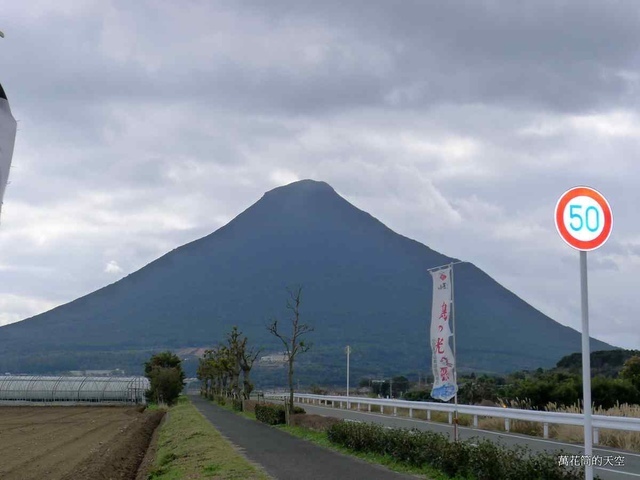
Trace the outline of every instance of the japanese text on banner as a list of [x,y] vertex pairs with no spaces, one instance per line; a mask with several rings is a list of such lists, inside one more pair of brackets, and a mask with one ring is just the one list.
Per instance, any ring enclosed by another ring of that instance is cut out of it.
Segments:
[[432,369],[434,377],[434,384],[431,395],[435,399],[447,401],[454,397],[457,391],[454,372],[455,366],[455,361],[449,340],[452,335],[450,323],[450,314],[452,297],[451,282],[450,278],[451,268],[449,267],[431,273],[433,281],[433,295],[431,327]]

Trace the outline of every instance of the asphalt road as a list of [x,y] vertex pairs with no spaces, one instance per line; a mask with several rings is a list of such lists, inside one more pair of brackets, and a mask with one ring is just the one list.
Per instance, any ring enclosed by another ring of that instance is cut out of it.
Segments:
[[[312,405],[304,403],[300,405],[309,413],[361,421],[371,423],[376,423],[391,427],[410,428],[440,432],[453,438],[453,426],[445,424],[416,419],[349,410],[337,408]],[[460,427],[459,438],[464,440],[474,437],[484,438],[495,442],[499,442],[507,446],[525,445],[533,452],[543,451],[552,452],[562,450],[569,455],[582,455],[583,447],[578,445],[514,434],[508,434]],[[621,455],[624,459],[624,466],[594,467],[594,472],[604,480],[640,480],[640,454],[607,448],[593,448],[593,454],[613,459]]]
[[196,407],[214,426],[219,432],[234,444],[242,449],[243,453],[252,461],[262,466],[267,473],[278,480],[326,480],[330,479],[379,480],[416,480],[414,476],[398,474],[383,467],[370,464],[359,459],[341,454],[318,446],[277,429],[243,417],[222,408],[207,401],[198,395],[191,395],[190,399]]

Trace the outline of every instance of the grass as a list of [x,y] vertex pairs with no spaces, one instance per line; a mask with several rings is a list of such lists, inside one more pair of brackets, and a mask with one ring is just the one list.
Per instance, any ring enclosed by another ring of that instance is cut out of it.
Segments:
[[153,466],[148,476],[148,480],[208,479],[227,480],[267,480],[271,478],[253,465],[234,448],[195,408],[186,397],[181,396],[177,404],[169,409],[168,417],[159,431],[156,456]]
[[469,480],[463,477],[450,477],[430,467],[426,466],[422,468],[412,467],[397,461],[391,457],[372,453],[357,452],[330,442],[325,432],[320,432],[297,426],[292,426],[280,425],[275,427],[297,437],[311,442],[322,447],[344,454],[356,457],[368,462],[385,466],[393,471],[413,475],[419,475],[420,478],[432,480]]
[[[321,432],[298,426],[293,426],[279,425],[275,427],[292,435],[320,446],[340,453],[356,457],[373,464],[383,465],[391,470],[396,472],[417,475],[426,480],[469,480],[461,477],[452,478],[428,466],[421,468],[412,467],[397,461],[391,457],[372,453],[356,452],[344,447],[336,445],[330,442],[325,432]],[[239,412],[233,409],[229,403],[224,405],[216,404],[219,406],[249,419],[256,420],[254,412]]]
[[165,411],[169,409],[169,408],[166,403],[161,402],[163,403],[149,403],[146,408],[148,411],[165,410]]
[[249,419],[256,420],[255,413],[253,412],[243,411],[241,412],[233,409],[231,403],[227,402],[223,405],[211,400],[207,400],[209,401],[217,406],[225,409],[229,411],[240,415],[245,417]]
[[[599,445],[602,445],[631,451],[640,452],[640,432],[623,431],[603,429],[599,429]],[[583,442],[583,437],[584,431],[582,427],[566,425],[550,425],[549,431],[550,437],[573,442]],[[595,415],[618,416],[640,418],[640,405],[619,404],[609,409],[594,408],[592,413]],[[581,407],[577,405],[566,407],[558,407],[555,403],[551,403],[546,406],[545,410],[550,411],[559,411],[571,413],[582,413]]]

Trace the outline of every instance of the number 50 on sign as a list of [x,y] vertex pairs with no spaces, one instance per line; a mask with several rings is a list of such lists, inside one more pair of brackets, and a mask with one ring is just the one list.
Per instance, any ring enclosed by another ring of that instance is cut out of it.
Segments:
[[556,205],[555,214],[555,222],[557,230],[564,241],[572,247],[581,251],[589,251],[597,249],[605,243],[612,231],[613,218],[611,208],[604,196],[594,189],[587,187],[574,187],[563,194]]

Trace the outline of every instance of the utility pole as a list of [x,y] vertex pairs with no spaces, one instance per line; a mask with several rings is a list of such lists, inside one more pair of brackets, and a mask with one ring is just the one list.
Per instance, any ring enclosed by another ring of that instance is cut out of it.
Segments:
[[350,347],[348,344],[345,349],[345,352],[347,356],[347,394],[346,392],[347,400],[347,409],[350,409],[349,395],[350,385],[350,363],[349,365],[350,359]]

